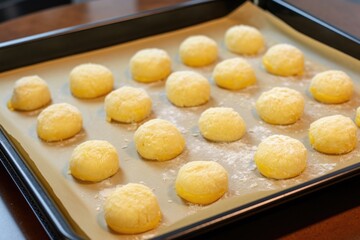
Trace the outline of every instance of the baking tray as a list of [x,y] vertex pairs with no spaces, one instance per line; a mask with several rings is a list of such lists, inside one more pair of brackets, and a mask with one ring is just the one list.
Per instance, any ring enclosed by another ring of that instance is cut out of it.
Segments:
[[[244,1],[194,1],[173,7],[161,9],[119,19],[106,20],[104,22],[66,29],[0,44],[0,67],[2,71],[13,69],[23,66],[108,46],[127,41],[177,29],[224,16],[240,5]],[[78,229],[74,229],[69,221],[55,203],[36,173],[23,159],[25,154],[15,140],[6,135],[5,131],[1,128],[1,161],[14,180],[40,220],[50,237],[57,239],[61,238],[70,239],[80,239],[85,237]],[[358,163],[345,168],[295,186],[288,189],[230,210],[160,236],[157,238],[172,238],[190,236],[248,216],[281,203],[359,174],[360,170],[360,164]],[[321,33],[331,34],[333,41],[326,43],[359,59],[358,44],[351,36],[335,31],[328,25],[317,20],[307,18],[306,14],[286,3],[281,1],[266,1],[261,4],[276,15],[286,17],[286,22],[291,25],[300,19],[308,22],[305,31],[309,29],[322,29],[322,31],[312,31],[315,36],[309,35],[321,40]],[[358,46],[350,49],[338,47],[337,43],[345,41],[348,46]],[[146,29],[146,31],[138,31],[138,29]],[[163,18],[169,19],[164,23]]]

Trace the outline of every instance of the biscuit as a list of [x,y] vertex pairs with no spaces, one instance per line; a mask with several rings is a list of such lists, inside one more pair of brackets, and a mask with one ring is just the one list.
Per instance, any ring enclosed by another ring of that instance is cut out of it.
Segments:
[[239,54],[248,55],[254,55],[260,52],[264,47],[264,39],[262,35],[259,30],[251,26],[243,25],[238,25],[230,28],[226,31],[225,36],[225,44],[228,50],[235,53]]
[[356,111],[356,113],[355,122],[358,127],[360,127],[360,107],[358,107]]

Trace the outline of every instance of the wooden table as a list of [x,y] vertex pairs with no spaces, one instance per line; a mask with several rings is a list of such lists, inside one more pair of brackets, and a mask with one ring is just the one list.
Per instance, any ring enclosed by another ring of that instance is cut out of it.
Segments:
[[[353,178],[271,209],[251,217],[231,224],[202,235],[199,239],[282,239],[286,240],[295,239],[360,239],[360,175]],[[58,7],[16,19],[0,24],[0,42],[6,41],[52,30],[128,14],[163,6],[183,2],[185,0],[169,0],[165,1],[155,0],[100,0],[92,2]],[[0,164],[0,239],[48,239],[48,236],[4,168]],[[334,25],[360,38],[360,4],[356,1],[328,0],[318,0],[315,5],[311,0],[296,1],[288,1],[311,12]]]

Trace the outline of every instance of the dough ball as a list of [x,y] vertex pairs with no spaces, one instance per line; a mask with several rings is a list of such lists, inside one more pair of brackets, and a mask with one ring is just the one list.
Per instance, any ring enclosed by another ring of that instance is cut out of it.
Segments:
[[70,161],[70,171],[73,176],[78,179],[85,181],[89,181],[96,182],[101,181],[113,175],[118,171],[119,167],[119,160],[117,151],[113,145],[106,141],[100,140],[89,140],[79,145],[73,150]]
[[67,103],[57,103],[49,106],[42,111],[39,115],[37,119],[37,133],[39,137],[45,141],[51,142],[64,140],[70,138],[74,136],[81,131],[82,127],[82,116],[80,111],[75,107]]
[[284,76],[302,75],[304,71],[304,56],[302,52],[294,46],[287,44],[278,44],[273,46],[267,51],[263,57],[263,64],[266,70],[270,73],[275,75]]
[[283,87],[276,87],[268,91],[262,93],[256,102],[256,109],[261,119],[270,124],[279,125],[286,125],[295,123],[302,115],[304,111],[304,105],[305,105],[303,96],[297,91],[289,88]]
[[70,73],[70,89],[72,93],[75,97],[87,99],[96,98],[104,95],[110,92],[113,88],[114,82],[114,78],[112,73],[109,69],[104,66],[97,64],[88,63],[79,65],[72,69]]
[[198,122],[200,131],[203,137],[209,140],[219,142],[229,142],[238,140],[245,134],[246,130],[246,126],[244,121],[240,115],[235,111],[231,108],[221,107],[213,107],[215,108],[210,108],[203,112],[200,117]]
[[179,50],[180,58],[184,64],[193,67],[200,67],[208,65],[213,63],[217,60],[218,56],[218,50],[217,43],[209,37],[201,35],[197,35],[195,36],[191,36],[185,39],[181,44]]
[[306,167],[307,161],[307,151],[304,145],[299,141],[290,137],[282,135],[272,135],[264,140],[260,143],[254,157],[255,163],[260,173],[265,176],[269,178],[280,179],[286,179],[298,176],[303,172]]
[[155,228],[158,226],[161,220],[161,211],[156,197],[151,189],[141,184],[131,183],[118,188],[111,194],[107,198],[104,205],[104,214],[107,225],[114,231],[125,234],[133,234],[145,232]]
[[133,79],[139,82],[148,83],[163,80],[171,73],[171,60],[169,56],[165,51],[161,49],[152,48],[150,49],[144,49],[139,51],[131,58],[130,63],[130,68],[132,75]]
[[44,80],[37,76],[27,76],[29,77],[24,77],[16,81],[14,87],[12,96],[8,103],[8,107],[12,110],[29,111],[35,110],[40,108],[50,103],[51,99],[51,95],[47,84]]
[[312,95],[317,101],[325,103],[332,104],[342,103],[350,100],[352,96],[353,92],[353,84],[351,79],[348,75],[341,71],[329,70],[331,71],[326,71],[318,74],[314,76],[314,77],[311,81],[309,89]]
[[360,107],[358,107],[356,111],[356,116],[355,121],[357,126],[360,127]]
[[201,204],[209,204],[216,201],[224,195],[228,190],[228,174],[226,170],[219,164],[215,162],[211,161],[194,161],[186,164],[181,167],[178,173],[175,184],[176,191],[179,196],[184,199],[192,203]]
[[210,96],[210,85],[207,79],[202,75],[192,71],[179,71],[171,74],[168,78],[166,82],[166,91],[168,99],[175,105],[181,107],[189,107],[201,105],[205,103],[209,100]]
[[320,152],[327,154],[342,154],[350,152],[356,147],[357,141],[357,128],[353,121],[349,118],[341,115],[333,115],[331,116],[323,117],[311,123],[309,131],[309,139],[310,143],[314,149]]
[[109,122],[112,120],[125,123],[139,122],[143,120],[150,115],[152,108],[152,101],[148,94],[143,89],[125,86],[115,90],[106,96],[104,104],[105,104],[105,110],[107,115],[107,119]]
[[159,119],[154,119],[145,123],[138,128],[134,135],[135,144],[138,152],[142,157],[146,159],[153,160],[164,161],[172,159],[181,154],[184,149],[185,145],[185,139],[177,128],[171,123],[165,120]]
[[264,39],[262,35],[259,30],[253,27],[245,25],[238,25],[230,28],[226,31],[225,38],[225,44],[228,50],[237,54],[252,55],[256,54],[264,48]]
[[226,89],[235,90],[239,90],[251,85],[255,84],[256,78],[255,72],[250,64],[245,60],[241,58],[234,58],[228,59],[223,61],[216,65],[213,72],[213,78],[218,86]]

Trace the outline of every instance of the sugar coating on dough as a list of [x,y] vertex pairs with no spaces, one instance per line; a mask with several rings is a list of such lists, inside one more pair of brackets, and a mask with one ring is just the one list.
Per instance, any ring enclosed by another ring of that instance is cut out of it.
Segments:
[[130,60],[130,68],[133,79],[139,82],[148,83],[162,80],[166,79],[171,72],[171,60],[168,54],[164,50],[155,48],[150,48],[148,49],[144,49],[137,52]]
[[76,178],[85,181],[89,181],[96,182],[101,181],[113,175],[118,171],[119,167],[119,159],[118,154],[116,149],[113,145],[106,141],[102,140],[90,140],[80,144],[73,150],[70,161],[70,173]]
[[286,179],[298,176],[303,172],[306,167],[307,161],[307,151],[304,145],[298,140],[287,136],[281,135],[272,135],[261,142],[258,147],[254,157],[255,163],[260,173],[265,176],[269,178],[280,179]]
[[181,107],[189,107],[201,105],[209,101],[210,95],[210,83],[205,77],[198,73],[191,71],[179,71],[171,74],[166,81],[166,93],[169,100],[175,105]]
[[248,55],[252,55],[256,54],[264,48],[264,40],[263,36],[258,29],[254,27],[245,25],[238,25],[230,28],[226,31],[225,36],[225,44],[228,50],[235,53],[239,54]]
[[37,133],[39,137],[45,141],[51,142],[64,140],[70,138],[74,136],[81,131],[82,127],[82,116],[80,111],[74,106],[67,103],[57,103],[49,106],[42,111],[39,115],[37,119]]
[[108,121],[114,120],[119,122],[128,123],[139,122],[143,120],[151,114],[152,108],[152,100],[144,89],[125,86],[113,91],[107,95],[104,102],[106,115]]
[[198,123],[200,131],[203,137],[209,140],[219,142],[230,142],[238,140],[245,134],[246,130],[246,125],[242,117],[235,111],[231,108],[221,107],[213,107],[215,108],[210,108],[203,112],[200,117]]
[[275,87],[268,91],[262,93],[256,102],[256,109],[261,119],[268,123],[276,125],[286,125],[295,123],[303,115],[305,102],[303,96],[296,90],[284,87]]
[[255,72],[250,64],[245,60],[241,58],[231,58],[218,63],[214,69],[213,74],[213,78],[218,86],[226,89],[235,90],[239,90],[249,86],[255,84],[256,78]]
[[113,88],[114,82],[114,78],[112,73],[109,69],[104,66],[99,64],[88,63],[79,65],[72,69],[70,73],[70,89],[72,93],[75,97],[87,99],[96,98],[104,95],[110,92]]
[[360,107],[358,107],[356,111],[356,113],[355,122],[358,127],[360,127]]
[[165,120],[159,119],[154,119],[145,123],[138,128],[135,133],[134,137],[136,148],[139,154],[144,158],[150,160],[166,161],[174,158],[183,152],[185,145],[185,139],[175,125]]
[[283,76],[287,76],[302,75],[304,71],[304,56],[302,52],[297,48],[289,44],[277,44],[268,49],[263,58],[263,64],[266,70],[270,73],[276,75]]
[[342,154],[350,152],[356,147],[357,143],[357,128],[353,121],[348,117],[341,115],[333,115],[331,116],[323,117],[311,123],[309,131],[309,140],[312,147],[316,150],[323,153],[328,154]]
[[28,76],[20,79],[16,81],[11,98],[8,102],[8,108],[11,110],[30,111],[38,109],[50,103],[51,99],[51,94],[48,87],[47,83],[43,79],[38,76]]
[[217,43],[212,39],[206,36],[202,35],[197,35],[195,36],[191,36],[187,38],[180,44],[179,53],[181,59],[184,64],[193,67],[200,67],[212,64],[217,60],[218,56],[218,50]]
[[162,217],[160,208],[156,197],[149,187],[144,185],[135,183],[129,183],[129,184],[119,187],[111,194],[107,198],[104,204],[104,215],[107,225],[114,231],[125,234],[133,234],[145,232],[155,228],[159,225]]
[[187,163],[181,167],[176,178],[175,186],[177,194],[182,198],[192,203],[199,204],[209,204],[214,202],[223,196],[228,190],[228,174],[224,167],[219,164],[219,163],[211,161],[194,161]]
[[317,101],[330,104],[336,104],[345,102],[350,100],[353,94],[353,84],[351,78],[345,73],[341,71],[331,70],[322,72],[314,76],[311,81],[309,90],[312,95]]

